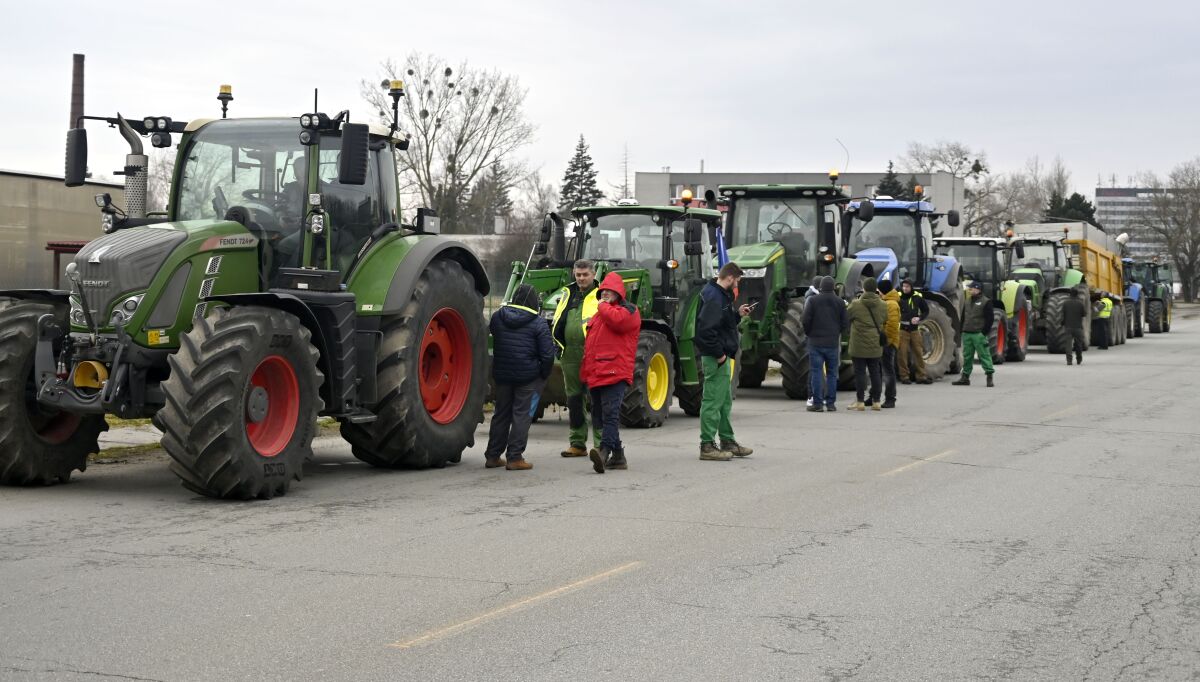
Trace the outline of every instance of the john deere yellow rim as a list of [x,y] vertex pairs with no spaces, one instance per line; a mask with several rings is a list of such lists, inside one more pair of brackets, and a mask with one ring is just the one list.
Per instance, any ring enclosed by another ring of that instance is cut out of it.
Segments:
[[666,359],[662,353],[657,353],[651,357],[646,377],[646,385],[648,403],[653,410],[660,410],[666,402],[668,395],[669,371]]

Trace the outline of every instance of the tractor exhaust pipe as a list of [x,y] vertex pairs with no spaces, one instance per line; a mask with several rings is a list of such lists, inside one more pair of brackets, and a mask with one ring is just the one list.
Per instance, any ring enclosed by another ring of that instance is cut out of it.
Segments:
[[146,209],[148,170],[148,157],[143,152],[143,148],[140,136],[118,112],[117,120],[120,133],[130,145],[130,152],[127,156],[124,171],[126,178],[125,187],[126,213],[129,218],[146,218]]

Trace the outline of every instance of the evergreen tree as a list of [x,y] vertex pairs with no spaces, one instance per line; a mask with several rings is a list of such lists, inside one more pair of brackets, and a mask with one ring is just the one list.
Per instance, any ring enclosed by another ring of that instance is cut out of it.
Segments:
[[506,222],[510,222],[514,208],[510,195],[513,184],[510,171],[497,162],[485,174],[480,177],[472,187],[463,210],[464,232],[476,234],[494,234],[496,218],[503,218]]
[[904,188],[893,168],[893,162],[889,160],[886,173],[875,188],[875,194],[878,196],[889,196],[898,199],[904,194]]
[[603,194],[599,189],[596,182],[597,172],[590,154],[589,148],[582,134],[563,177],[560,194],[560,210],[568,211],[576,207],[595,205],[602,200]]
[[1101,227],[1095,218],[1095,207],[1087,198],[1077,192],[1064,199],[1060,193],[1053,192],[1044,212],[1043,222],[1082,221]]

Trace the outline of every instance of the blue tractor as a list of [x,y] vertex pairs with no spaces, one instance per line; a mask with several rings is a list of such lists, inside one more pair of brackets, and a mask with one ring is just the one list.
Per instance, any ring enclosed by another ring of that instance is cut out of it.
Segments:
[[930,314],[920,327],[924,341],[924,354],[928,375],[932,378],[960,371],[960,322],[964,293],[960,279],[961,266],[954,257],[934,254],[934,228],[944,215],[951,227],[959,225],[959,213],[953,210],[940,214],[929,201],[903,201],[881,196],[872,201],[852,201],[844,215],[843,236],[847,258],[842,260],[838,278],[854,294],[864,276],[874,276],[878,281],[891,280],[897,289],[904,279],[909,279],[929,304]]

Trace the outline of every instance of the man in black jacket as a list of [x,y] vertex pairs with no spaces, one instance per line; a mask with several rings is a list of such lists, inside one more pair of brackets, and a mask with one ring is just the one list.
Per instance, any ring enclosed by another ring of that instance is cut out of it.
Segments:
[[[911,279],[904,279],[901,284],[899,301],[900,311],[900,334],[897,355],[898,373],[901,384],[909,384],[913,382],[920,384],[931,384],[932,380],[926,375],[924,356],[924,340],[919,328],[920,322],[927,318],[929,314],[928,304],[920,293],[914,289]],[[912,357],[910,370],[910,352]]]
[[[509,470],[527,470],[533,467],[524,457],[534,404],[553,368],[555,353],[549,325],[538,315],[538,294],[530,284],[521,284],[515,291],[511,301],[493,314],[488,326],[493,338],[493,363],[492,368],[496,397],[485,455],[485,467],[490,468],[504,466]],[[507,451],[507,463],[502,457]]]
[[[701,423],[700,460],[727,461],[734,457],[748,457],[754,450],[737,444],[730,420],[732,401],[731,387],[733,360],[740,346],[739,319],[749,314],[750,306],[745,304],[735,309],[733,290],[742,275],[741,267],[731,262],[722,266],[715,281],[708,282],[702,291],[700,307],[697,317],[694,344],[696,352],[700,357],[703,375],[703,394],[700,417]],[[716,436],[720,436],[720,448],[716,443]]]
[[1087,311],[1086,304],[1081,300],[1077,289],[1071,289],[1069,293],[1070,297],[1063,305],[1063,324],[1072,340],[1072,345],[1064,347],[1067,365],[1072,365],[1072,350],[1074,351],[1076,363],[1082,364],[1082,353],[1085,347],[1084,324],[1087,317]]
[[839,371],[841,338],[849,330],[849,321],[846,310],[846,303],[834,292],[835,282],[831,276],[822,277],[819,294],[807,300],[802,314],[802,323],[807,339],[810,368],[810,393],[813,403],[806,408],[809,412],[837,411],[835,404]]
[[994,371],[991,354],[990,331],[994,321],[994,310],[992,302],[982,292],[982,285],[977,281],[971,281],[968,286],[969,298],[964,308],[961,319],[963,363],[961,378],[951,384],[958,386],[970,386],[970,376],[974,363],[976,353],[985,372],[987,387],[994,387],[993,377]]

